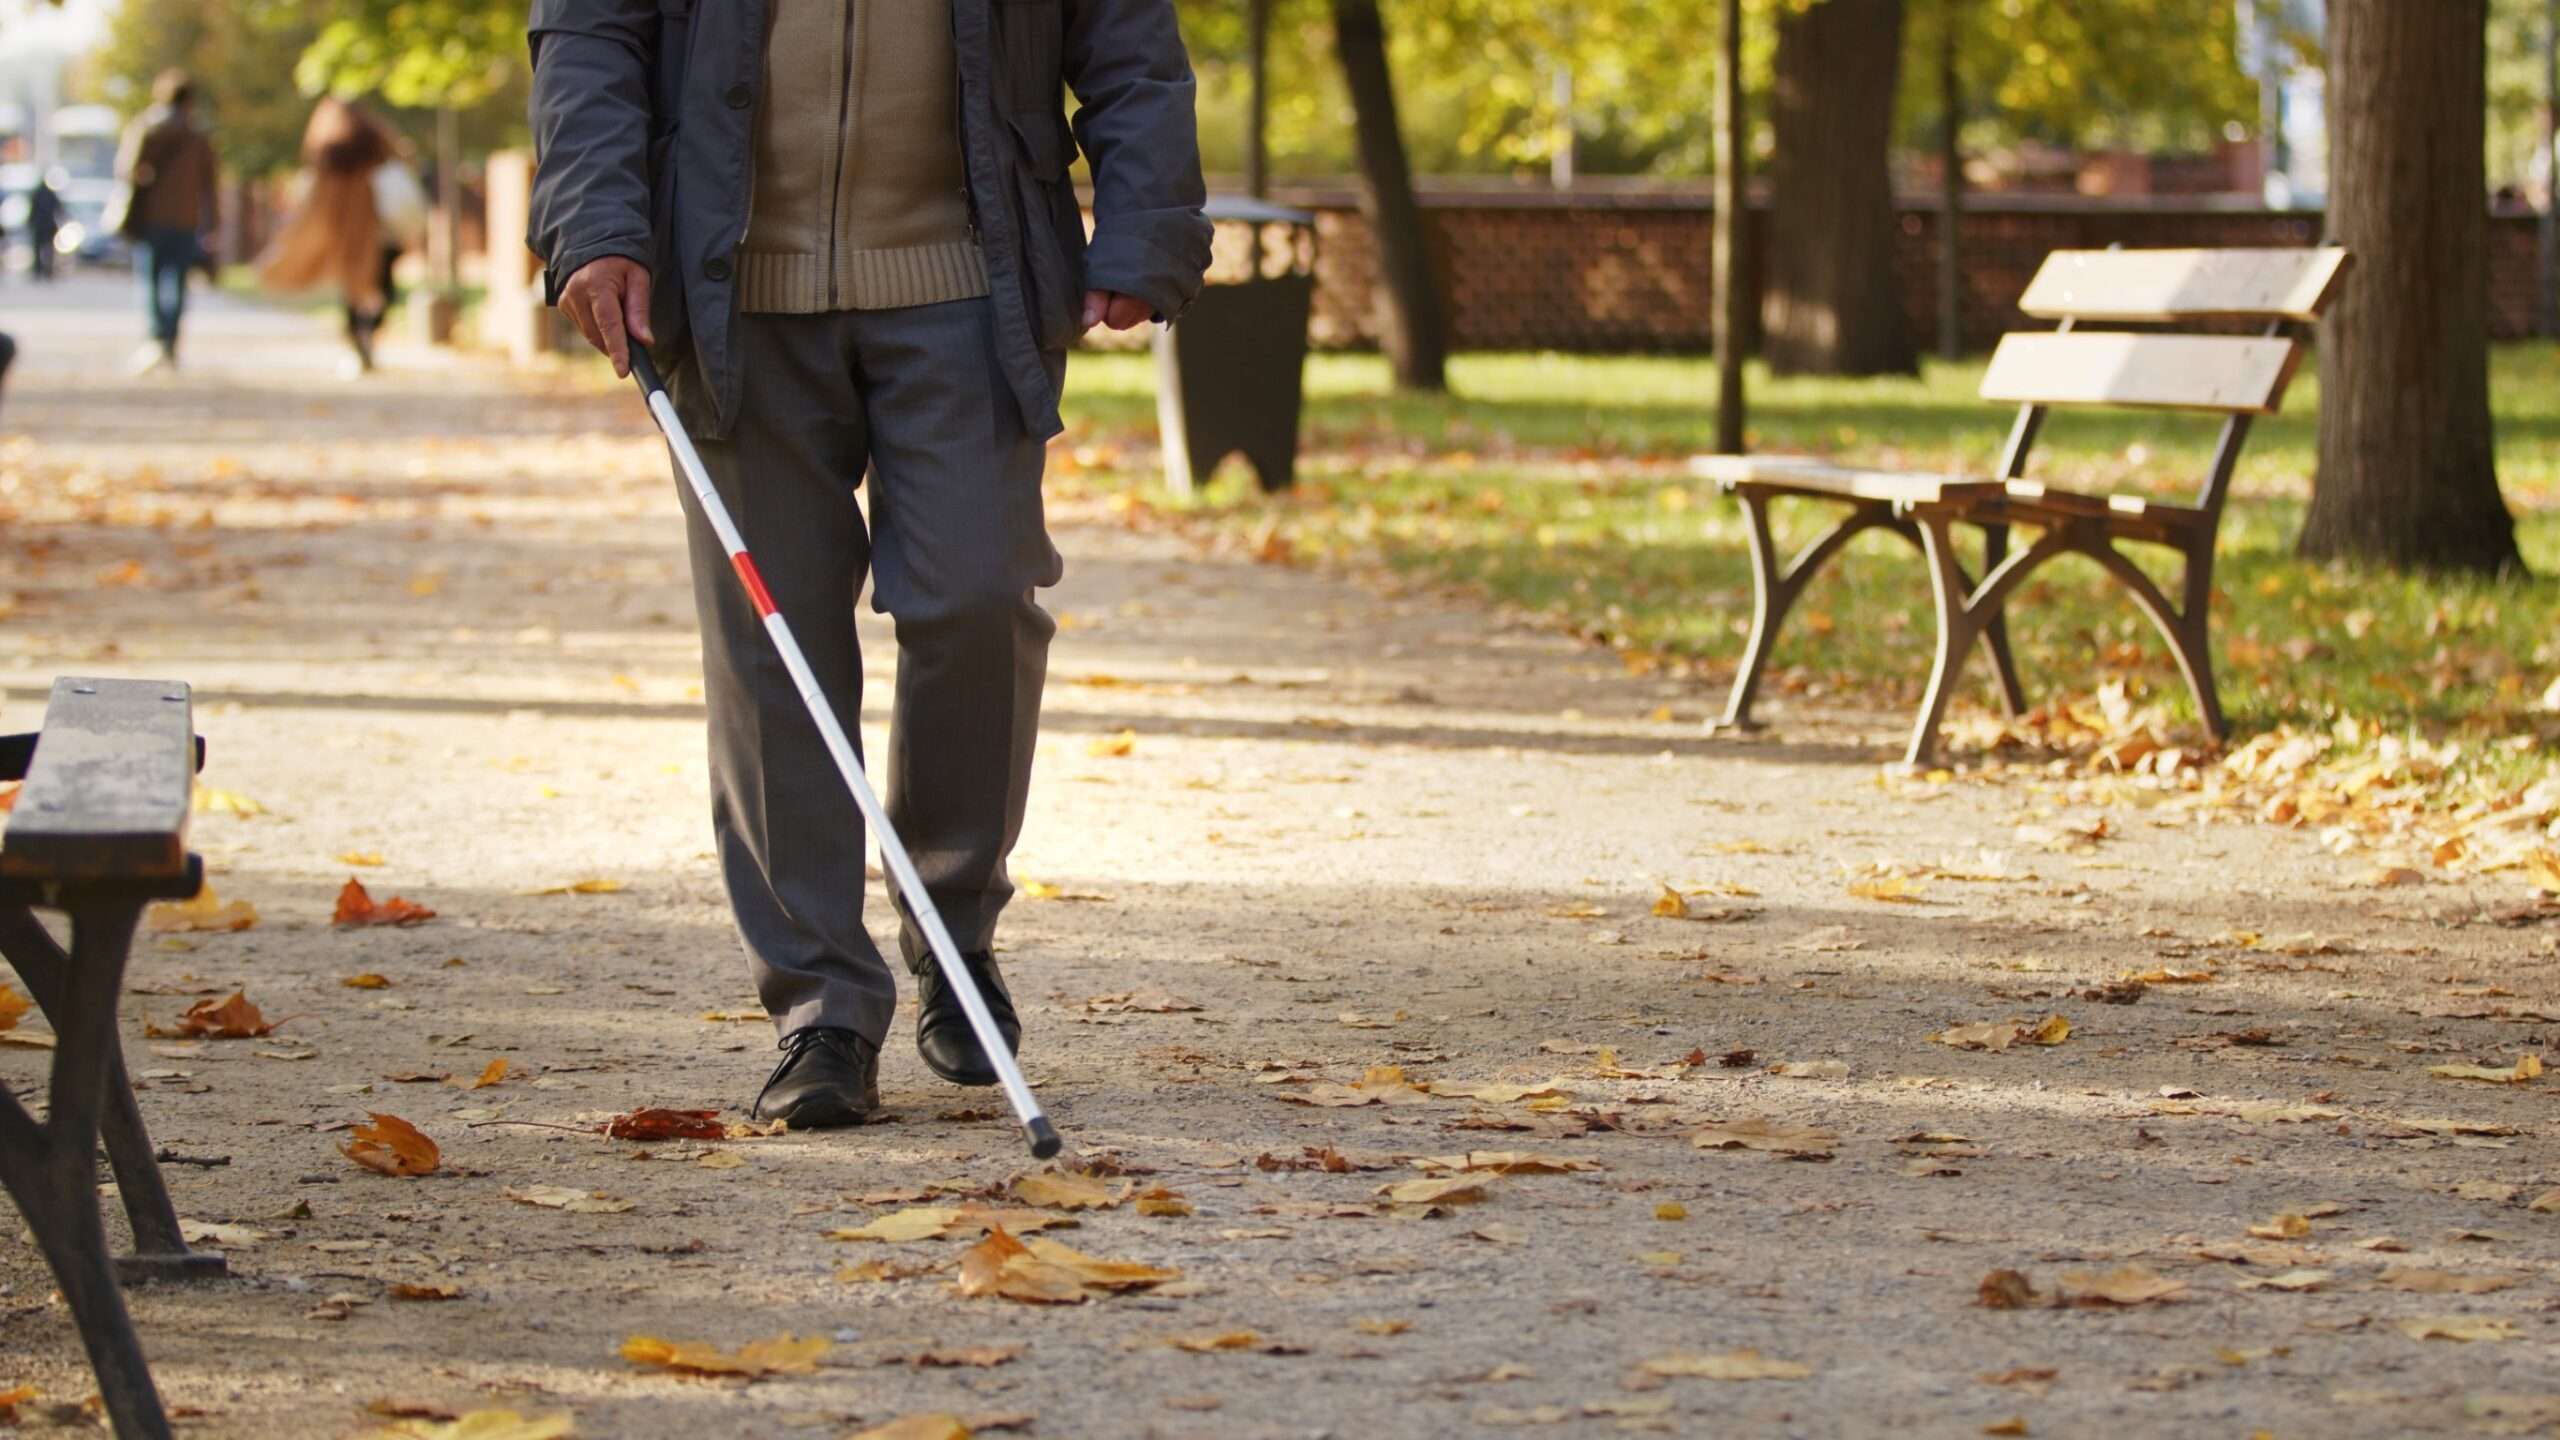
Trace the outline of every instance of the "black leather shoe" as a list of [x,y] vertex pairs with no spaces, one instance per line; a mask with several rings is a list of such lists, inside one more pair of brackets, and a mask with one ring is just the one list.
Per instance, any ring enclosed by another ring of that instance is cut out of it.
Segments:
[[[974,1036],[958,998],[944,979],[940,966],[928,957],[917,972],[919,1012],[916,1040],[918,1052],[929,1068],[943,1079],[962,1086],[987,1087],[998,1084],[997,1075]],[[1009,1051],[1019,1052],[1020,1023],[992,954],[980,951],[963,957]]]
[[784,1055],[751,1108],[751,1117],[761,1120],[782,1119],[793,1130],[828,1128],[859,1124],[879,1108],[876,1047],[853,1031],[833,1028],[811,1028],[798,1031],[782,1040]]

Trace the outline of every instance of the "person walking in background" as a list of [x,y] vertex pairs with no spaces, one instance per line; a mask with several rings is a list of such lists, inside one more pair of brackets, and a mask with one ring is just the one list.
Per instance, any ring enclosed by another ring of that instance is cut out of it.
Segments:
[[57,167],[38,177],[28,196],[27,217],[33,276],[39,281],[51,281],[57,272],[55,247],[64,215],[64,208],[59,186],[68,182],[64,170]]
[[135,262],[152,339],[136,356],[132,368],[136,374],[176,367],[180,331],[187,299],[189,270],[208,262],[208,239],[218,215],[219,160],[210,141],[194,121],[198,87],[184,70],[164,71],[154,86],[155,104],[128,126],[117,161],[116,178],[130,189],[120,233],[136,245]]
[[354,352],[347,365],[350,378],[374,369],[376,337],[388,308],[396,301],[395,267],[405,248],[422,236],[426,218],[423,188],[402,156],[403,142],[388,126],[356,104],[328,97],[315,108],[303,139],[295,209],[261,261],[261,280],[270,287],[287,291],[334,285],[344,299],[347,338]]

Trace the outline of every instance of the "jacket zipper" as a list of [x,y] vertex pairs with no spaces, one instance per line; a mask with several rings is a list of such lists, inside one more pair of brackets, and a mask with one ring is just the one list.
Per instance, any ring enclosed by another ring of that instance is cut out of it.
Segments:
[[961,158],[963,175],[961,189],[964,200],[968,238],[973,248],[982,248],[978,223],[978,209],[971,176],[966,110],[966,88],[962,68],[958,10],[956,2],[948,9],[954,56],[952,80],[953,97],[954,138]]
[[839,291],[842,195],[844,187],[844,168],[854,80],[857,15],[855,8],[864,0],[847,0],[842,11],[843,18],[838,121],[830,180],[831,190],[829,229],[826,246],[828,307],[832,311],[842,306]]

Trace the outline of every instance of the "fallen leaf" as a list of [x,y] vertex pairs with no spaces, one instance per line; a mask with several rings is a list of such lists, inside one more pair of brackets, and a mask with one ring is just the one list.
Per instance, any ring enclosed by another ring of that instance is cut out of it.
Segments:
[[2021,1437],[2030,1435],[2029,1423],[2022,1417],[2012,1417],[1983,1427],[1979,1433],[1986,1436],[2013,1437]]
[[1115,1190],[1100,1181],[1084,1176],[1053,1172],[1037,1172],[1016,1177],[1009,1188],[1013,1198],[1029,1206],[1071,1211],[1112,1208],[1120,1204],[1128,1194],[1127,1187]]
[[1767,1066],[1767,1074],[1787,1078],[1843,1079],[1849,1075],[1849,1066],[1844,1062],[1832,1060],[1828,1061],[1783,1062]]
[[1382,1187],[1376,1192],[1396,1204],[1419,1205],[1457,1205],[1477,1203],[1488,1197],[1486,1181],[1459,1175],[1439,1178],[1407,1181]]
[[1199,1332],[1165,1337],[1162,1343],[1170,1347],[1193,1353],[1206,1353],[1253,1349],[1260,1341],[1260,1335],[1251,1329],[1219,1332]]
[[1987,1309],[2024,1309],[2036,1304],[2039,1297],[2028,1277],[2021,1272],[2010,1269],[1995,1269],[1985,1274],[1977,1285],[1977,1304]]
[[351,876],[340,892],[331,924],[346,927],[385,925],[398,926],[413,925],[435,917],[436,912],[397,896],[379,904],[374,901],[359,880]]
[[1132,1263],[1102,1260],[1040,1238],[1026,1245],[999,1225],[961,1256],[958,1289],[964,1296],[995,1296],[1031,1303],[1080,1303],[1097,1295],[1148,1288],[1179,1278],[1179,1272]]
[[20,1020],[31,1008],[31,1001],[6,983],[0,983],[0,1032],[14,1029]]
[[636,1202],[574,1187],[551,1185],[530,1185],[520,1188],[507,1188],[502,1191],[505,1197],[525,1205],[585,1214],[625,1213],[633,1209]]
[[1768,1358],[1749,1349],[1722,1354],[1672,1353],[1645,1360],[1639,1368],[1643,1373],[1666,1378],[1701,1378],[1726,1381],[1797,1380],[1809,1378],[1813,1372],[1807,1365]]
[[1008,1363],[1024,1353],[1026,1346],[1019,1344],[953,1348],[931,1348],[918,1352],[910,1357],[909,1363],[916,1368],[991,1368]]
[[2107,1305],[2130,1306],[2166,1300],[2187,1290],[2186,1282],[2163,1277],[2140,1264],[2128,1264],[2106,1272],[2072,1271],[2061,1274],[2056,1292],[2059,1303],[2087,1306]]
[[575,1435],[574,1416],[569,1412],[550,1412],[527,1416],[508,1409],[475,1410],[449,1419],[434,1417],[401,1419],[362,1433],[361,1440],[568,1440]]
[[747,1343],[733,1353],[705,1342],[676,1342],[641,1334],[625,1339],[618,1351],[631,1364],[672,1372],[702,1375],[735,1375],[753,1379],[768,1375],[815,1373],[817,1361],[833,1347],[825,1337],[797,1337],[787,1332],[771,1338]]
[[612,1117],[598,1128],[608,1138],[651,1142],[675,1139],[716,1140],[727,1138],[727,1126],[716,1118],[720,1112],[716,1110],[679,1110],[659,1108],[647,1108]]
[[226,1248],[244,1248],[275,1237],[273,1233],[253,1226],[200,1221],[182,1218],[179,1223],[182,1238],[191,1244],[205,1243]]
[[2386,1288],[2421,1294],[2485,1294],[2511,1288],[2516,1282],[2509,1276],[2406,1267],[2393,1267],[2385,1270],[2378,1281]]
[[1139,1216],[1151,1218],[1179,1218],[1191,1216],[1195,1208],[1177,1192],[1163,1186],[1157,1186],[1133,1196],[1133,1208]]
[[858,1226],[828,1230],[826,1238],[837,1241],[902,1243],[928,1239],[964,1237],[999,1228],[1019,1234],[1052,1227],[1074,1226],[1077,1222],[1070,1217],[1032,1210],[996,1210],[979,1207],[907,1207]]
[[1603,1168],[1597,1161],[1581,1158],[1543,1155],[1522,1151],[1479,1151],[1458,1155],[1417,1158],[1413,1163],[1415,1167],[1426,1171],[1465,1172],[1486,1172],[1498,1174],[1555,1174],[1598,1171]]
[[235,932],[250,929],[260,923],[256,907],[245,901],[223,902],[208,881],[191,900],[172,902],[161,902],[150,906],[145,927],[153,933],[206,932]]
[[1665,884],[1651,908],[1652,915],[1664,918],[1688,918],[1690,912],[1685,897],[1677,890]]
[[1412,1329],[1412,1322],[1404,1319],[1364,1318],[1356,1321],[1354,1327],[1359,1333],[1382,1337],[1390,1337],[1406,1333]]
[[936,1412],[906,1415],[884,1424],[857,1432],[849,1440],[973,1440],[973,1432],[957,1415]]
[[545,886],[520,892],[532,896],[616,894],[625,890],[624,881],[608,878],[588,878]]
[[1277,1098],[1291,1103],[1322,1107],[1354,1107],[1372,1105],[1401,1105],[1426,1103],[1435,1091],[1414,1086],[1400,1066],[1371,1066],[1360,1081],[1348,1086],[1333,1082],[1316,1082],[1301,1089],[1284,1089],[1277,1092]]
[[1900,875],[1888,875],[1851,882],[1847,888],[1847,894],[1852,898],[1884,903],[1920,904],[1921,888],[1910,878]]
[[458,1088],[474,1090],[493,1086],[500,1083],[509,1071],[510,1063],[505,1057],[492,1059],[477,1077],[465,1082],[456,1077],[448,1082]]
[[1693,1135],[1693,1146],[1702,1149],[1745,1149],[1787,1155],[1828,1156],[1839,1141],[1835,1133],[1813,1127],[1782,1125],[1756,1118],[1707,1126]]
[[1927,1037],[1932,1041],[1955,1048],[1998,1052],[2005,1051],[2020,1038],[2021,1028],[2017,1022],[1987,1022],[1976,1024],[1950,1027]]
[[2270,1276],[2241,1278],[2235,1287],[2242,1290],[2269,1289],[2288,1292],[2305,1292],[2317,1290],[2333,1277],[2333,1272],[2321,1269],[2294,1269]]
[[334,857],[338,863],[357,867],[379,867],[386,863],[384,855],[378,851],[349,851]]
[[1088,742],[1085,753],[1096,758],[1124,758],[1133,753],[1137,738],[1133,730],[1124,729],[1112,735],[1096,737]]
[[1655,1207],[1654,1216],[1658,1221],[1669,1222],[1685,1221],[1688,1217],[1688,1211],[1682,1203],[1674,1201],[1659,1202]]
[[342,978],[340,983],[342,987],[366,990],[376,990],[390,988],[392,982],[386,977],[378,973],[367,972]]
[[2510,1340],[2516,1338],[2514,1320],[2500,1317],[2443,1316],[2407,1318],[2395,1322],[2398,1329],[2410,1338],[2420,1340],[2443,1339],[2461,1342]]
[[339,1147],[342,1153],[359,1165],[389,1176],[413,1178],[435,1172],[440,1162],[440,1150],[433,1140],[398,1116],[373,1111],[369,1124],[353,1127],[349,1141]]
[[1433,1096],[1471,1099],[1490,1104],[1512,1104],[1522,1100],[1566,1097],[1571,1094],[1558,1079],[1532,1084],[1510,1084],[1495,1082],[1431,1082],[1427,1088]]
[[415,1301],[443,1301],[461,1298],[463,1292],[459,1286],[450,1283],[394,1282],[386,1287],[386,1293],[396,1299]]
[[2262,1239],[2285,1240],[2301,1238],[2312,1234],[2312,1226],[2307,1218],[2298,1214],[2287,1213],[2277,1215],[2265,1223],[2248,1226],[2248,1234]]
[[164,1030],[156,1026],[146,1026],[146,1034],[156,1038],[211,1038],[234,1039],[259,1038],[271,1033],[279,1022],[268,1022],[256,1005],[246,1000],[244,992],[237,992],[223,1001],[204,1000],[190,1007],[180,1018],[173,1029]]
[[2529,1053],[2519,1057],[2510,1068],[2501,1069],[2469,1065],[2443,1065],[2430,1067],[2428,1073],[2438,1078],[2512,1084],[2526,1083],[2544,1074],[2544,1064],[2539,1053]]

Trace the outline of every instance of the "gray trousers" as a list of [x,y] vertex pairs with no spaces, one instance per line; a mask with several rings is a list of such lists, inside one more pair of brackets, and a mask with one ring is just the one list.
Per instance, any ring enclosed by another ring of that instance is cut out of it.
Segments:
[[[862,672],[854,613],[867,571],[877,610],[893,618],[899,653],[883,799],[959,948],[986,951],[1011,888],[1005,865],[1023,821],[1052,621],[1032,596],[1063,573],[1042,516],[1043,444],[1026,432],[997,359],[986,300],[893,310],[741,317],[744,408],[726,438],[707,439],[708,403],[694,366],[679,367],[671,389],[712,477],[844,729],[858,741]],[[692,494],[678,481],[688,517],[694,585],[704,646],[714,828],[720,865],[759,994],[784,1037],[811,1026],[849,1028],[880,1044],[897,1000],[894,977],[863,923],[865,827],[803,703]],[[932,963],[910,923],[901,939],[911,969]],[[872,488],[868,533],[854,494],[867,470]]]

